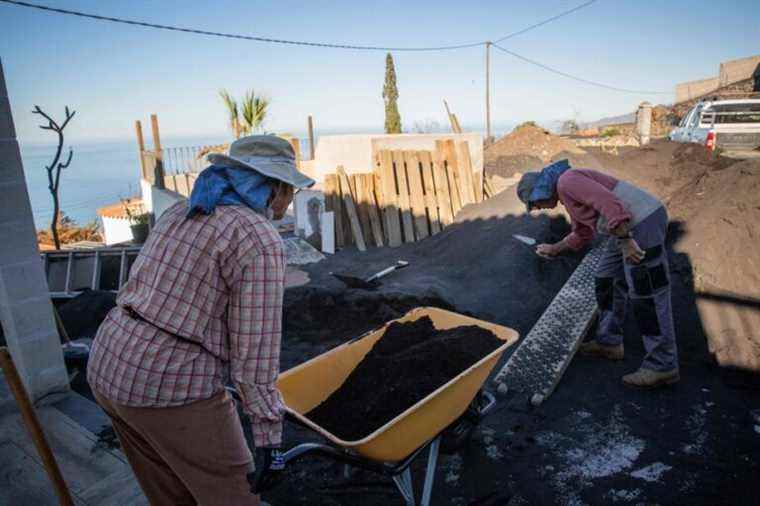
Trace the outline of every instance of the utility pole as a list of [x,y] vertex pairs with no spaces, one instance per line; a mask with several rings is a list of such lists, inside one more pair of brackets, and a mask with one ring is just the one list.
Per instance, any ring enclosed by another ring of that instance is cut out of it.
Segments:
[[490,47],[492,43],[490,41],[486,41],[486,86],[485,90],[486,104],[486,132],[487,130],[486,143],[490,142],[492,134],[491,129],[490,101]]
[[315,156],[315,143],[314,139],[313,120],[311,114],[308,117],[308,132],[310,151],[310,159],[313,160]]

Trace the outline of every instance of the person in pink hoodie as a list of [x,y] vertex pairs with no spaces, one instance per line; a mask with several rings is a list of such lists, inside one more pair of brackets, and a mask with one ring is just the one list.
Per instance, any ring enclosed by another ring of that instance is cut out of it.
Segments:
[[566,159],[545,167],[541,172],[529,172],[523,176],[517,187],[518,196],[527,205],[527,210],[555,208],[561,201],[571,218],[571,232],[557,243],[537,245],[537,254],[547,257],[554,257],[570,250],[577,251],[583,249],[599,234],[609,236],[596,273],[595,288],[599,314],[598,330],[593,339],[583,343],[579,351],[583,354],[615,360],[624,360],[623,326],[629,299],[644,343],[646,354],[638,370],[623,377],[624,385],[645,388],[653,388],[675,383],[680,379],[671,301],[671,291],[665,242],[668,218],[664,205],[654,196],[631,184],[594,170],[572,169]]

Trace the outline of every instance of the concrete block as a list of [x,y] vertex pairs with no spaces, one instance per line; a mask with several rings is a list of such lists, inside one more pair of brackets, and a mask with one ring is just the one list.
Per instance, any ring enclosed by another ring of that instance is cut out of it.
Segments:
[[8,95],[7,88],[5,83],[4,70],[2,64],[2,58],[0,58],[0,97],[7,97]]
[[697,80],[676,84],[676,103],[683,102],[704,95],[713,91],[720,87],[720,78],[716,76],[704,79]]
[[0,208],[0,223],[6,223],[20,220],[27,216],[31,215],[32,211],[25,181],[21,179],[4,183],[0,183],[0,196],[2,194],[3,204]]
[[47,289],[36,243],[34,224],[22,166],[18,159],[17,144],[7,139],[15,139],[16,135],[2,67],[0,62],[0,139],[3,143],[3,150],[0,154],[0,194],[2,198],[0,209],[0,292],[0,317],[6,342],[31,398],[36,400],[52,392],[68,389],[68,380],[48,289]]
[[0,258],[0,262],[7,263],[12,263],[21,261],[31,256],[39,256],[39,252],[34,232],[34,222],[31,214],[14,221],[9,221],[5,222],[0,219]]
[[12,121],[10,103],[7,97],[0,95],[0,139],[16,139],[16,132]]
[[67,388],[68,384],[68,377],[63,360],[63,353],[59,336],[56,331],[48,331],[32,339],[20,342],[10,348],[14,361],[17,365],[22,363],[24,374],[23,378],[28,389],[33,392],[52,392]]
[[48,285],[43,273],[42,260],[38,257],[33,256],[24,262],[5,265],[0,265],[0,293],[19,304],[28,299],[32,299],[50,291]]
[[24,179],[23,167],[18,144],[15,139],[0,139],[0,184]]
[[721,63],[719,69],[720,86],[725,86],[740,81],[751,78],[760,66],[760,55],[727,61]]
[[49,294],[45,294],[45,296],[28,299],[21,304],[0,301],[3,328],[6,333],[6,339],[10,345],[9,336],[21,342],[28,340],[34,341],[45,335],[56,328],[52,310],[52,306]]

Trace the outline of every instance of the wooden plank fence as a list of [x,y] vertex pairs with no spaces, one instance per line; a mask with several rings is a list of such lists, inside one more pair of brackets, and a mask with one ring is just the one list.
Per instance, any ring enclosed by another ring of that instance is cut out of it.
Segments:
[[164,185],[165,189],[176,192],[186,197],[189,197],[199,173],[185,172],[187,173],[171,174],[164,174]]
[[341,166],[332,174],[325,175],[326,210],[335,212],[336,246],[356,245],[363,252],[367,246],[384,246],[397,247],[404,243],[416,242],[438,233],[453,222],[456,215],[464,205],[481,202],[486,194],[481,171],[473,171],[467,142],[438,141],[434,151],[381,150],[375,154],[375,165],[373,173],[347,175]]

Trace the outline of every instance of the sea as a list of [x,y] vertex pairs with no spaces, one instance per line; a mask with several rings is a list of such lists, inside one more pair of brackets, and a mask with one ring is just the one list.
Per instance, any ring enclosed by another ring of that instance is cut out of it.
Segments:
[[[140,195],[140,169],[136,139],[108,141],[75,142],[66,145],[66,149],[70,146],[74,151],[70,166],[62,171],[59,191],[61,210],[78,224],[83,225],[98,219],[97,212],[98,208],[113,204],[118,204],[121,199]],[[26,180],[35,223],[37,230],[49,228],[53,213],[53,202],[48,186],[48,177],[45,167],[51,163],[56,149],[56,145],[32,145],[21,142],[20,145]],[[161,140],[164,148],[210,145],[230,142],[229,135],[198,137],[174,137]],[[380,130],[355,128],[338,131],[322,131],[323,135],[362,133],[380,133]],[[301,154],[309,153],[308,139],[305,132],[293,132],[301,141]],[[67,154],[66,150],[60,158],[65,161]]]
[[[97,208],[119,203],[120,199],[140,195],[140,169],[137,144],[134,138],[122,141],[90,142],[72,143],[73,155],[70,166],[62,171],[60,178],[59,193],[62,211],[70,218],[82,225],[97,220]],[[49,228],[53,213],[53,202],[48,186],[48,176],[45,167],[52,162],[56,149],[55,145],[29,145],[22,142],[20,147],[26,180],[36,228],[41,229]],[[198,137],[177,138],[163,142],[164,148],[209,145],[229,142],[229,137]],[[302,140],[302,153],[308,153],[308,141]],[[64,162],[68,152],[64,152],[61,157]]]

